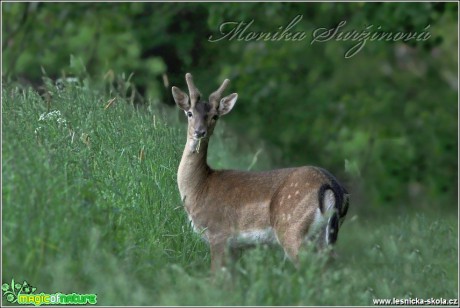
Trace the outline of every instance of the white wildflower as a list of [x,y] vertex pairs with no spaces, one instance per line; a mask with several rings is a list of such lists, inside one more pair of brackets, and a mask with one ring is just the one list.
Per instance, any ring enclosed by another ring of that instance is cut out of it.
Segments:
[[48,113],[42,113],[39,118],[39,121],[45,121],[54,120],[61,117],[61,112],[59,110],[55,110]]
[[35,134],[37,134],[41,131],[39,130],[42,130],[42,127],[40,126],[39,126],[34,130]]
[[48,113],[42,113],[39,118],[39,121],[44,122],[52,122],[56,121],[59,125],[59,126],[64,125],[62,126],[67,127],[67,120],[65,120],[62,116],[60,111],[59,110],[55,110]]

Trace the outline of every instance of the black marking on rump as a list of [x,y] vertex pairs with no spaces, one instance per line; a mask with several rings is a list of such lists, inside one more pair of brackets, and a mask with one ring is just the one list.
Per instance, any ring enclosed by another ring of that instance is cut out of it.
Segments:
[[349,199],[347,195],[345,198],[345,203],[343,208],[342,209],[341,218],[344,218],[346,215],[348,211],[349,205]]
[[[327,188],[323,189],[323,186],[329,186],[328,188],[332,190],[334,194],[335,200],[335,206],[337,210],[340,217],[344,218],[348,210],[348,198],[344,197],[349,193],[338,181],[330,172],[322,168],[317,167],[317,169],[323,173],[330,181],[330,185],[324,184],[320,189],[320,193],[324,194]],[[324,200],[324,195],[323,198]]]
[[333,244],[337,241],[339,229],[340,221],[344,219],[344,218],[347,213],[349,204],[349,200],[347,196],[348,192],[338,181],[331,173],[324,169],[318,167],[317,169],[323,173],[329,180],[330,184],[324,184],[320,187],[318,196],[321,213],[324,213],[324,199],[325,193],[328,189],[332,190],[335,200],[334,206],[335,210],[334,212],[328,221],[328,228],[327,241],[329,244]]
[[318,193],[319,201],[320,212],[324,214],[325,210],[326,211],[324,203],[325,199],[325,195],[326,191],[331,190],[333,193],[335,198],[334,203],[334,212],[327,222],[327,233],[326,235],[328,244],[334,244],[337,240],[339,228],[338,205],[338,199],[337,194],[332,185],[327,184],[323,184],[320,188]]
[[337,213],[334,213],[331,217],[328,222],[328,227],[327,242],[330,244],[334,244],[337,240],[339,228],[339,219]]

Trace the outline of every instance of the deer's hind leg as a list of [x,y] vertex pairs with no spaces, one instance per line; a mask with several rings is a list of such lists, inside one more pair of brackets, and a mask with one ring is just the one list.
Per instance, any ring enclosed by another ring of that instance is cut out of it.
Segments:
[[293,263],[298,267],[298,256],[308,234],[318,218],[319,207],[317,206],[317,198],[314,197],[314,194],[309,194],[301,200],[299,204],[294,205],[292,209],[287,213],[279,211],[278,215],[274,215],[273,226],[278,240],[282,246],[286,254]]

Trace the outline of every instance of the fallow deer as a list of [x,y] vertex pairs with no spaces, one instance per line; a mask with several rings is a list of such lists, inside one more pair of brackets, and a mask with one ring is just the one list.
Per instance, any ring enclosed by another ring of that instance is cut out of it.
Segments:
[[236,92],[221,98],[230,80],[225,79],[221,86],[209,96],[209,101],[204,100],[194,83],[191,73],[185,75],[189,91],[188,95],[173,85],[172,95],[179,108],[183,110],[188,118],[187,142],[179,165],[177,178],[179,191],[186,211],[194,229],[209,243],[211,254],[211,269],[215,270],[224,266],[228,250],[239,249],[247,245],[261,243],[279,243],[289,258],[296,264],[298,260],[299,249],[306,242],[314,242],[318,248],[322,249],[336,242],[339,229],[347,213],[349,197],[348,192],[331,173],[319,167],[307,166],[259,172],[228,170],[214,170],[207,163],[208,144],[218,119],[232,110],[238,97]]

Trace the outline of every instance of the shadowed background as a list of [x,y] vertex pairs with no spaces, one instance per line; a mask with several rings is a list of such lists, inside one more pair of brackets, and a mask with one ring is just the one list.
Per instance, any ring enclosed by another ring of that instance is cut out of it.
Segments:
[[[96,83],[114,84],[122,75],[130,80],[142,98],[136,96],[136,102],[152,101],[157,104],[172,105],[170,85],[184,86],[184,74],[188,71],[193,73],[202,92],[209,94],[224,77],[232,80],[231,91],[239,92],[238,106],[226,120],[235,129],[254,139],[264,139],[269,145],[266,154],[279,166],[294,164],[316,164],[325,166],[354,183],[366,181],[353,186],[366,198],[367,206],[401,206],[401,199],[411,199],[418,206],[429,206],[429,200],[444,200],[440,204],[456,207],[457,180],[457,52],[456,4],[450,3],[380,3],[376,4],[354,3],[337,4],[315,3],[235,3],[215,4],[201,3],[153,4],[145,3],[95,4],[12,3],[3,5],[3,80],[27,82],[38,86],[44,73],[54,79],[65,76],[90,77]],[[346,60],[343,54],[358,42],[332,40],[311,44],[313,31],[319,28],[333,29],[342,21],[348,22],[341,30],[363,32],[369,24],[373,35],[379,26],[384,32],[421,33],[428,25],[431,38],[423,41],[412,40],[405,42],[368,41],[360,52]],[[210,34],[215,39],[220,37],[219,28],[223,22],[254,22],[246,32],[276,32],[300,14],[303,18],[290,32],[304,31],[308,37],[302,41],[243,41],[223,39],[216,42],[208,42]],[[72,64],[69,68],[69,58],[72,54]],[[126,89],[126,95],[131,95],[131,89]]]

